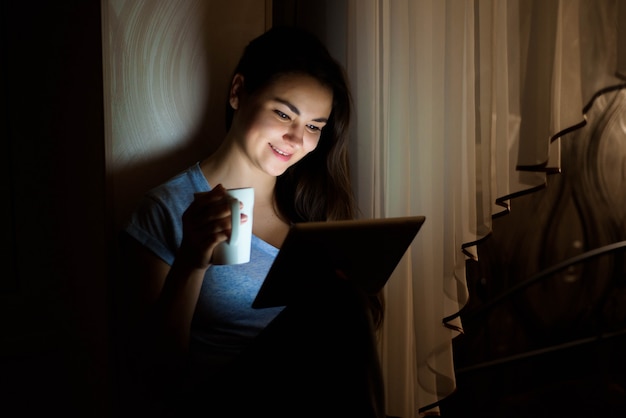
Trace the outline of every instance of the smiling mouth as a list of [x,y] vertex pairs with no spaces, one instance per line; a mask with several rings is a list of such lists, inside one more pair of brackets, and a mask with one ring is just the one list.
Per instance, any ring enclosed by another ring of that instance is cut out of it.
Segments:
[[290,156],[291,154],[285,152],[277,148],[270,143],[269,142],[270,147],[277,153],[283,156]]

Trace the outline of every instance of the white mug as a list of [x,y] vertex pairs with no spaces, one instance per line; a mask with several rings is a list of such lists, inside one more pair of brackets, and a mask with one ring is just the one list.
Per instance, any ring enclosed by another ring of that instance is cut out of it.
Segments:
[[[250,261],[250,256],[253,218],[254,196],[254,189],[250,187],[245,188],[228,189],[227,193],[234,198],[231,209],[232,215],[232,227],[230,239],[219,244],[214,250],[212,263],[218,265],[242,264]],[[247,214],[247,221],[241,225],[240,213]],[[240,209],[240,201],[243,205]]]

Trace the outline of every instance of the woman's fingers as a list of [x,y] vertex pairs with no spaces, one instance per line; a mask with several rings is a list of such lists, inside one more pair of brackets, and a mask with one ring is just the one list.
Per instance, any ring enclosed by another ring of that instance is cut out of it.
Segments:
[[[222,186],[218,185],[209,192],[198,193],[194,194],[194,199],[183,215],[183,242],[180,248],[193,259],[198,260],[203,267],[208,266],[215,248],[219,243],[229,239],[232,228],[232,205],[233,199]],[[245,223],[248,218],[246,214],[241,214],[240,222]]]

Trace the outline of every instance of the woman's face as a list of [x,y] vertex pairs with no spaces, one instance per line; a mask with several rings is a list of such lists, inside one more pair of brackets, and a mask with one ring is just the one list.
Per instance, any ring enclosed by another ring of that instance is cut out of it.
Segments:
[[[269,175],[278,176],[316,148],[322,131],[328,120],[332,109],[332,91],[310,76],[293,74],[280,77],[272,84],[252,96],[239,94],[234,101],[231,95],[231,104],[236,109],[234,123],[241,127],[239,139],[246,154],[253,164]],[[240,76],[236,76],[233,85],[246,82]]]

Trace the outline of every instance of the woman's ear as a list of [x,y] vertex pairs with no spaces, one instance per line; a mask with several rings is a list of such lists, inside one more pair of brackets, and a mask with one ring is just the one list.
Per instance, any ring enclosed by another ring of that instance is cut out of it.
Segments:
[[243,90],[244,79],[241,74],[235,74],[232,80],[231,85],[229,96],[229,102],[231,107],[235,110],[239,108],[240,95]]

